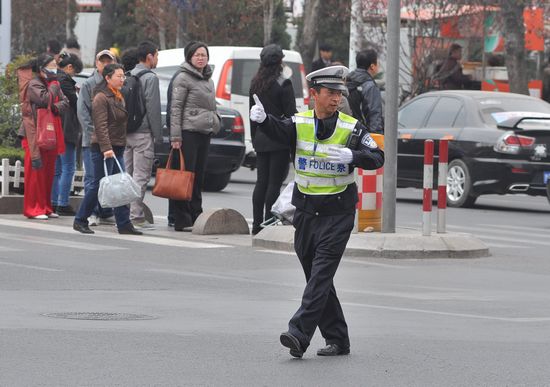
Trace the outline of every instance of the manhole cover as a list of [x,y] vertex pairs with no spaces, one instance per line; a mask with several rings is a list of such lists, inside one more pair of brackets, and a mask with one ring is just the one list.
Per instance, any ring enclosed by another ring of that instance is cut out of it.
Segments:
[[67,319],[86,320],[118,321],[148,320],[155,319],[157,318],[153,316],[140,314],[120,313],[89,312],[68,312],[64,313],[48,313],[43,315],[47,317]]

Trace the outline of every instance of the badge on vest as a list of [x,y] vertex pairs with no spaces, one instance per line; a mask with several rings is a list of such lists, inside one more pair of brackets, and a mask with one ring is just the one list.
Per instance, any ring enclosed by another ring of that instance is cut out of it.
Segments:
[[361,143],[369,148],[374,149],[378,148],[378,146],[377,144],[372,137],[368,134],[367,134],[362,138]]

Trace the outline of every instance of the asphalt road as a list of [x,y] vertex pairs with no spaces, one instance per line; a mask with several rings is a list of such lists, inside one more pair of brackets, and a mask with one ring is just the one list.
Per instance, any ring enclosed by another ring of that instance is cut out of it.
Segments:
[[[145,237],[119,236],[111,226],[100,226],[94,236],[76,234],[70,227],[70,219],[28,221],[19,216],[0,216],[0,386],[433,386],[550,386],[550,284],[549,247],[550,207],[545,198],[493,197],[481,198],[476,209],[449,209],[449,230],[474,233],[491,246],[492,257],[479,259],[415,259],[401,260],[344,258],[335,280],[350,329],[352,355],[338,358],[318,358],[314,352],[324,343],[317,333],[303,360],[294,360],[278,342],[278,336],[299,304],[304,282],[297,259],[291,254],[250,248],[249,236],[203,237],[169,231],[165,225],[166,201],[148,197],[159,225]],[[223,193],[205,193],[205,207],[233,207],[250,220],[251,173],[242,170]],[[398,190],[397,226],[420,228],[421,216],[420,190]]]

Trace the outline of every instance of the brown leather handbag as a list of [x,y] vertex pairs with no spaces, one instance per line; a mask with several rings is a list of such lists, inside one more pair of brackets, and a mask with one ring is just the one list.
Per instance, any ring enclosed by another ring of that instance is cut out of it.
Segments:
[[190,171],[185,171],[185,164],[182,150],[179,148],[180,165],[180,169],[170,169],[174,149],[172,147],[167,161],[166,168],[157,168],[155,183],[152,192],[153,195],[174,200],[181,200],[186,201],[191,200],[192,196],[195,173]]

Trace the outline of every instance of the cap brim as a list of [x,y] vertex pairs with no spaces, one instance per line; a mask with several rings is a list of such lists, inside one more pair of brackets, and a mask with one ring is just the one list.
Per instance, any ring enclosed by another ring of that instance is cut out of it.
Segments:
[[343,84],[335,83],[324,83],[316,85],[319,86],[327,88],[334,90],[345,91],[347,91],[347,87]]

